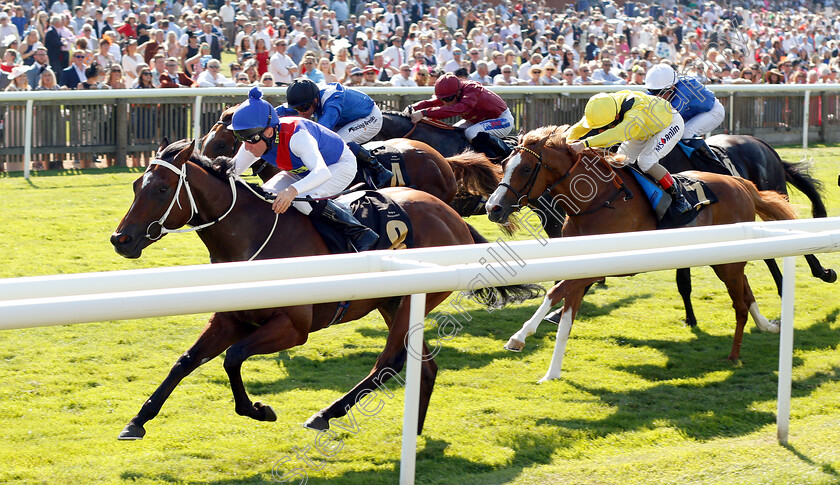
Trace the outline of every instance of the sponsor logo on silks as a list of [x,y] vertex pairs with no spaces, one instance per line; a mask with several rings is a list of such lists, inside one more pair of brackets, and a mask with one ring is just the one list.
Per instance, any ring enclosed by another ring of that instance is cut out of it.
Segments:
[[287,171],[290,173],[293,174],[303,174],[301,173],[309,172],[309,169],[305,166],[301,166],[301,167]]
[[367,119],[363,121],[363,122],[348,129],[349,133],[357,130],[362,129],[376,121],[376,116],[372,115]]
[[482,123],[486,129],[498,129],[505,128],[509,127],[509,122],[505,119],[494,119],[492,120],[487,120]]
[[668,131],[658,142],[654,149],[655,151],[659,151],[662,147],[680,131],[680,127],[677,125],[671,127]]

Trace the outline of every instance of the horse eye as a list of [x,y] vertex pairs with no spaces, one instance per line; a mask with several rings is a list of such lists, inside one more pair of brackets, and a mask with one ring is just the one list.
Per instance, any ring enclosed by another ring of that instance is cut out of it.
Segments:
[[164,185],[159,188],[158,187],[158,192],[162,194],[167,192],[169,189],[169,187]]
[[531,172],[532,170],[533,169],[529,166],[524,166],[520,169],[523,174],[527,174]]

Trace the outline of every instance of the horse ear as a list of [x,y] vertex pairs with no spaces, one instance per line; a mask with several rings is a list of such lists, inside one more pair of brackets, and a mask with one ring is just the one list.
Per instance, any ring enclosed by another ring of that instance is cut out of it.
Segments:
[[170,144],[168,139],[165,135],[162,140],[161,144],[158,149],[158,153],[162,152],[166,147]]
[[178,153],[173,161],[176,166],[182,165],[192,156],[196,143],[194,138],[189,145],[183,149]]

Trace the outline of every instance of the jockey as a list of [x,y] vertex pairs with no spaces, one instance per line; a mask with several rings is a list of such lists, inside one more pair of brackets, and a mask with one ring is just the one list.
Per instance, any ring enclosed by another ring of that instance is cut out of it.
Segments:
[[333,132],[307,119],[296,117],[279,118],[271,104],[262,99],[262,92],[256,87],[249,92],[248,100],[242,103],[234,113],[230,126],[231,132],[243,143],[234,158],[234,173],[238,176],[260,158],[282,170],[263,185],[264,190],[277,196],[271,207],[278,213],[283,213],[292,205],[303,214],[321,217],[336,226],[350,241],[358,252],[374,247],[378,239],[378,235],[358,221],[347,208],[330,199],[325,200],[326,204],[322,211],[313,212],[313,201],[293,201],[297,197],[323,198],[333,196],[347,188],[354,178],[357,170],[354,155],[342,140]]
[[670,65],[661,63],[652,67],[647,73],[645,85],[649,94],[668,100],[683,118],[685,125],[682,141],[700,152],[703,156],[719,163],[719,159],[710,149],[703,138],[698,138],[713,131],[724,120],[725,111],[723,106],[709,89],[692,77],[679,76]]
[[435,81],[434,95],[431,99],[418,102],[411,106],[411,122],[416,123],[425,117],[436,119],[443,119],[460,115],[463,119],[454,126],[464,128],[466,138],[478,151],[485,152],[489,149],[493,154],[493,158],[507,156],[511,150],[500,138],[509,134],[513,128],[514,119],[504,100],[496,94],[475,81],[462,81],[451,73],[446,73]]
[[390,185],[390,181],[393,176],[392,172],[383,167],[376,158],[359,145],[369,141],[380,131],[382,124],[382,113],[371,98],[364,93],[352,88],[347,88],[338,83],[329,83],[322,89],[310,79],[298,78],[287,89],[286,94],[288,107],[296,111],[300,117],[309,118],[314,114],[317,118],[317,123],[337,133],[341,139],[345,141],[362,165],[369,170],[373,178],[372,182],[376,188]]
[[578,140],[568,146],[573,154],[580,154],[585,148],[600,147],[607,147],[620,144],[617,154],[624,156],[627,163],[637,162],[640,169],[652,176],[671,197],[676,208],[682,213],[689,211],[691,207],[676,187],[669,171],[658,163],[678,142],[684,129],[683,119],[671,106],[667,101],[646,94],[624,90],[616,92],[596,94],[586,103],[584,117],[567,131],[567,140]]

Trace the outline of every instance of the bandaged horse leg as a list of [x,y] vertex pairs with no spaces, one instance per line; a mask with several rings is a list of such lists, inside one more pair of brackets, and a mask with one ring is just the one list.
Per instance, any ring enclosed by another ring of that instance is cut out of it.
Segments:
[[547,297],[560,299],[561,295],[565,299],[563,311],[557,331],[555,345],[549,368],[544,377],[539,380],[540,383],[554,379],[559,379],[561,375],[562,364],[567,344],[575,316],[580,307],[587,287],[600,278],[588,278],[584,279],[563,281],[555,286],[548,292]]
[[526,338],[535,333],[542,319],[546,316],[553,305],[555,304],[547,294],[541,305],[530,319],[524,323],[521,329],[512,336],[510,338],[503,348],[507,350],[519,352],[524,348]]

